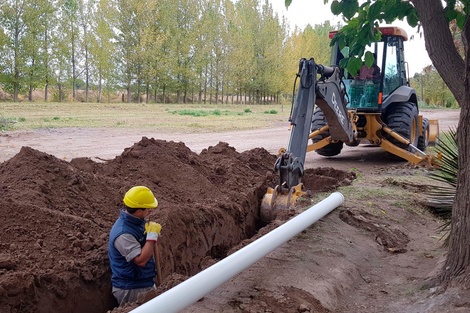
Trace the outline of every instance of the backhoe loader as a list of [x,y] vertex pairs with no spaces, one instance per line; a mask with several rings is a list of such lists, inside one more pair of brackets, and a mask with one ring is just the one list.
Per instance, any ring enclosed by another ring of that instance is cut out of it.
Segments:
[[[262,201],[260,213],[262,221],[269,222],[275,218],[276,210],[290,207],[305,192],[302,182],[306,153],[312,151],[323,156],[331,157],[340,154],[344,144],[357,147],[363,140],[381,147],[392,155],[415,164],[423,162],[433,164],[433,156],[426,155],[424,151],[428,145],[435,143],[438,138],[439,125],[437,120],[429,120],[419,114],[416,91],[409,84],[404,56],[404,43],[407,39],[406,31],[397,27],[379,27],[382,37],[380,42],[373,43],[370,49],[375,56],[380,72],[375,79],[360,79],[360,75],[354,77],[339,67],[339,61],[345,57],[336,44],[332,50],[331,66],[318,65],[313,58],[300,60],[298,73],[299,85],[290,118],[291,133],[287,149],[281,149],[280,154],[274,166],[275,171],[279,174],[279,184],[273,188],[269,188]],[[338,31],[333,31],[329,34],[332,39]]]

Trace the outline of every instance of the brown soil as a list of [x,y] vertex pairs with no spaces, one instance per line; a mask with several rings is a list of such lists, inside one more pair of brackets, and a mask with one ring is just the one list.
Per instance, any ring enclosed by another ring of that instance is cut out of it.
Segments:
[[[125,146],[124,135],[115,137],[117,130],[62,130],[51,131],[13,132],[0,135],[0,144],[5,154],[0,155],[0,216],[2,222],[2,235],[0,241],[0,312],[126,312],[214,263],[282,223],[298,211],[291,210],[269,225],[262,224],[258,218],[259,202],[267,187],[277,184],[272,169],[275,159],[272,149],[259,148],[265,140],[254,132],[249,137],[258,137],[258,144],[248,149],[235,149],[231,143],[220,142],[196,152],[181,142],[142,137],[133,145]],[[465,312],[470,306],[463,291],[453,290],[440,294],[437,289],[424,285],[437,269],[444,253],[437,231],[440,221],[425,211],[397,209],[394,203],[400,199],[385,199],[379,196],[366,202],[348,202],[255,264],[184,311],[192,312]],[[116,308],[111,292],[107,247],[108,232],[117,217],[123,193],[132,185],[148,185],[155,192],[160,204],[151,218],[164,225],[161,241],[163,283],[155,293],[123,308]],[[376,183],[414,190],[419,202],[423,186],[396,183],[395,176],[424,174],[429,170],[386,159],[383,152],[371,147],[360,153],[355,146],[337,158],[323,159],[309,155],[304,182],[313,193],[334,191],[339,186],[351,184],[357,188]],[[110,141],[123,147],[119,155],[110,159]],[[85,150],[84,146],[95,151],[88,157],[81,155]],[[202,142],[224,134],[204,135]],[[44,152],[52,147],[61,147],[57,153]],[[128,140],[136,135],[135,131],[128,134]],[[373,207],[381,214],[370,214]],[[242,133],[234,145],[241,144]],[[36,145],[25,146],[29,139]],[[357,172],[364,177],[355,180]]]

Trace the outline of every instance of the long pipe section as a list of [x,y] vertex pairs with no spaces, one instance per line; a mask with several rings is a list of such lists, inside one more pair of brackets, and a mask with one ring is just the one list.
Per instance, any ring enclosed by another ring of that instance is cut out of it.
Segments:
[[328,197],[280,226],[274,230],[248,245],[223,259],[217,263],[144,304],[131,311],[131,313],[146,313],[163,312],[167,313],[178,312],[196,302],[207,294],[252,265],[257,261],[326,215],[339,206],[344,203],[344,196],[338,192],[334,192]]

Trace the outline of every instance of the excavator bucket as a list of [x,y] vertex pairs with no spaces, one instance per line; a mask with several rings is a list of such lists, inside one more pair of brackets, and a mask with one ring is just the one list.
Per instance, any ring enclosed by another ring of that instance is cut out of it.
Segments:
[[301,183],[289,189],[291,191],[282,191],[279,185],[274,188],[269,188],[262,200],[260,211],[260,217],[262,221],[268,223],[272,221],[276,218],[278,210],[287,210],[296,202],[298,198],[302,196],[307,195],[307,192],[303,191],[303,184]]

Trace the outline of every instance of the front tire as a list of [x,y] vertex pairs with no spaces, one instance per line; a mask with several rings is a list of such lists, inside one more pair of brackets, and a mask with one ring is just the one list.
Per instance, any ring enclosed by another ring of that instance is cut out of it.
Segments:
[[422,134],[418,139],[417,148],[422,151],[425,151],[427,147],[429,144],[430,130],[429,121],[427,118],[423,118],[422,123]]
[[[406,103],[397,103],[388,109],[387,113],[385,117],[385,122],[388,127],[392,130],[397,133],[404,138],[408,139],[412,145],[417,146],[418,144],[418,126],[419,122],[418,115],[418,110],[416,105],[407,101]],[[409,145],[401,143],[388,134],[384,137],[388,140],[393,144],[408,151],[412,151],[412,149]]]
[[[343,147],[343,141],[336,141],[338,142],[331,143],[317,150],[315,150],[317,154],[324,156],[334,156],[339,155]],[[311,132],[318,130],[327,125],[327,122],[323,112],[318,108],[316,108],[313,115],[312,122]],[[315,143],[320,141],[325,138],[331,136],[328,130],[312,138],[312,142]]]

